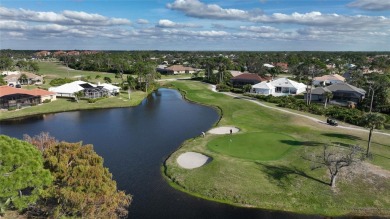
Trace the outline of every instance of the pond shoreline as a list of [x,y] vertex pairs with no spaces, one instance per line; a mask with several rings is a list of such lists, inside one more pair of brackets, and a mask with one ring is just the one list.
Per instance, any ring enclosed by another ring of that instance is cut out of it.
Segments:
[[[366,211],[356,210],[356,212],[346,212],[351,206],[340,206],[340,208],[331,208],[331,211],[326,210],[329,213],[322,213],[310,210],[298,209],[295,211],[285,207],[283,204],[271,207],[272,206],[263,205],[264,207],[245,203],[235,202],[228,198],[219,198],[220,193],[223,190],[211,194],[211,196],[200,193],[197,188],[198,183],[202,181],[202,177],[197,182],[189,183],[189,181],[199,174],[192,174],[189,172],[194,170],[181,170],[175,162],[179,154],[189,151],[192,151],[205,154],[215,160],[213,152],[209,152],[202,147],[210,140],[214,137],[204,139],[199,136],[185,141],[173,152],[164,160],[161,169],[162,174],[169,185],[178,190],[186,193],[192,196],[197,197],[215,202],[226,204],[239,207],[250,208],[273,212],[282,212],[313,217],[322,217],[327,216],[347,218],[366,216],[375,218],[378,217],[387,216],[389,213],[383,212],[376,214],[372,211]],[[185,85],[182,86],[171,86],[178,90],[187,101],[209,106],[208,101],[199,102],[195,101],[200,96],[197,96],[200,91],[196,88],[190,93],[185,89]],[[222,110],[223,106],[210,105],[214,108],[218,108],[220,116],[219,120],[213,125],[216,126],[223,120],[223,125],[226,125],[226,119],[224,119],[224,111]],[[205,185],[200,186],[199,188],[206,189],[212,189],[215,187],[208,187],[206,182]],[[208,172],[209,171],[199,169],[198,171]],[[237,125],[233,123],[228,123],[228,125]],[[191,101],[188,96],[188,95],[192,95]],[[200,168],[210,168],[205,166]],[[191,90],[192,86],[187,89]],[[214,172],[210,172],[211,176]],[[229,115],[229,109],[227,113]],[[204,175],[208,175],[206,172]],[[328,207],[324,206],[325,209]]]

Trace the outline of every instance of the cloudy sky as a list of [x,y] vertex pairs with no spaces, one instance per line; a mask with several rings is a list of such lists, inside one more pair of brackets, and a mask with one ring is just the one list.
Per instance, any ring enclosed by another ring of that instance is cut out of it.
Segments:
[[303,51],[313,50],[328,51],[390,51],[390,0],[0,0],[0,49],[22,49],[51,50],[62,49],[66,50],[77,49],[100,50],[214,50]]

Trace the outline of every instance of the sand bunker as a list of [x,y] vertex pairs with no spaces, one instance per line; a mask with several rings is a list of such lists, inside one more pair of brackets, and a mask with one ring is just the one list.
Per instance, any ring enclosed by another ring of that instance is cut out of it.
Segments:
[[202,154],[194,152],[188,152],[181,154],[177,159],[177,163],[183,168],[188,169],[192,169],[197,168],[202,166],[211,160],[211,158]]
[[208,133],[213,134],[230,134],[230,130],[232,133],[236,133],[240,130],[238,128],[231,126],[226,126],[222,127],[219,127],[209,130]]

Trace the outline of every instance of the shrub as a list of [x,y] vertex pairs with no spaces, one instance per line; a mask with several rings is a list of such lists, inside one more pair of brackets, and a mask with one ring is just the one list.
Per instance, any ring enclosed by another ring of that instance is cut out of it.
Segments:
[[46,99],[41,103],[50,103],[52,101],[50,99]]
[[17,109],[17,106],[12,106],[8,108],[8,111],[13,111]]
[[242,89],[238,88],[232,88],[230,91],[234,93],[244,93],[244,91]]
[[97,97],[96,99],[89,99],[87,100],[89,104],[90,103],[94,103],[98,101]]
[[50,83],[51,86],[58,86],[68,83],[73,82],[74,80],[67,78],[57,78],[50,81]]
[[217,83],[216,88],[219,92],[229,92],[230,91],[230,87],[228,85],[224,84],[218,84]]

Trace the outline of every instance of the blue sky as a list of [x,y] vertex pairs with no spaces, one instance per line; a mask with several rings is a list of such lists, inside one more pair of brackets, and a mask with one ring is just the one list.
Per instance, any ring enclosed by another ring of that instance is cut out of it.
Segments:
[[0,49],[69,50],[75,49],[100,50],[239,50],[262,51],[308,51],[312,50],[329,51],[390,51],[390,0],[219,0],[215,1],[209,0],[0,0]]

